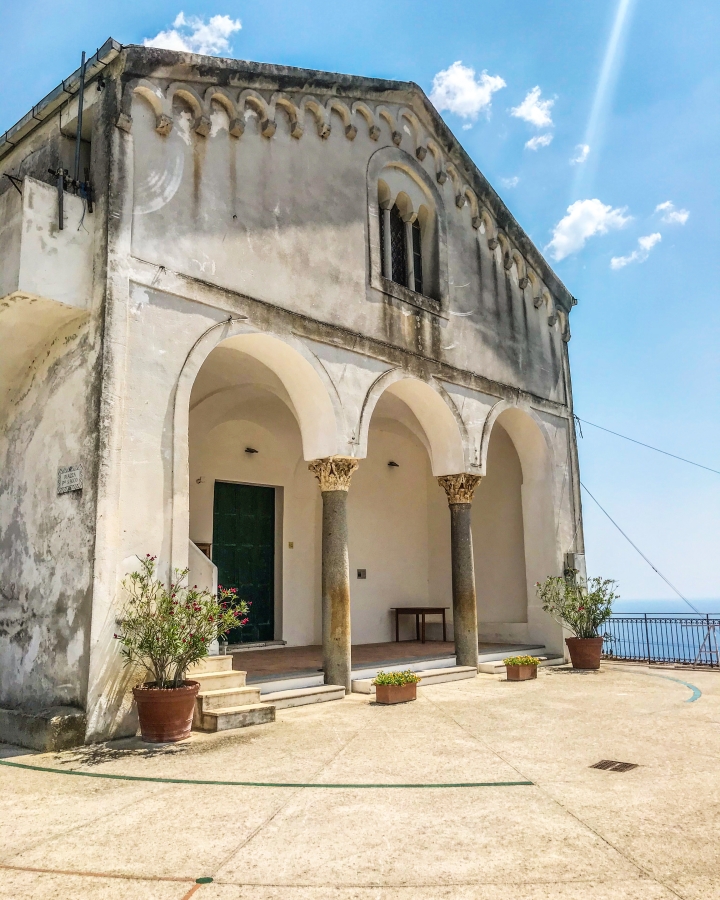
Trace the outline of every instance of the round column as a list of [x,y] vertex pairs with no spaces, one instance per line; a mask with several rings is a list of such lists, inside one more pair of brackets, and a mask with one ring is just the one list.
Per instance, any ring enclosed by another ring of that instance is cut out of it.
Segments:
[[451,517],[451,553],[454,635],[457,665],[478,667],[478,643],[477,608],[471,524],[471,506],[474,493],[480,481],[480,476],[465,474],[438,476],[438,482],[445,491],[448,498]]
[[330,457],[311,462],[308,467],[315,475],[320,484],[323,503],[322,546],[322,613],[323,667],[326,684],[343,685],[348,693],[351,689],[351,620],[347,517],[347,496],[353,471],[358,467],[358,460],[346,457]]

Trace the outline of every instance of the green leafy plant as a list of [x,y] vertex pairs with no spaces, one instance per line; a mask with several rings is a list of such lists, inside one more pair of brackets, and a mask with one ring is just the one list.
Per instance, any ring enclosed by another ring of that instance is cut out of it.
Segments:
[[413,671],[408,670],[401,672],[389,672],[379,671],[373,681],[373,685],[392,685],[399,686],[407,684],[415,684],[421,680]]
[[503,663],[507,666],[538,666],[540,663],[540,659],[532,656],[514,656],[503,659]]
[[153,673],[155,687],[166,689],[182,687],[188,667],[208,655],[209,644],[230,629],[247,622],[248,603],[237,598],[235,589],[219,589],[218,595],[184,584],[189,570],[176,570],[169,587],[156,577],[156,557],[148,555],[140,562],[140,570],[129,575],[122,583],[128,597],[118,621],[120,632],[116,633],[126,665],[143,665]]
[[600,636],[599,629],[612,615],[612,603],[620,596],[614,592],[615,580],[595,577],[587,581],[578,577],[576,570],[570,570],[565,576],[547,577],[543,583],[538,582],[536,586],[538,596],[542,602],[542,608],[560,623],[565,625],[577,638],[594,638]]

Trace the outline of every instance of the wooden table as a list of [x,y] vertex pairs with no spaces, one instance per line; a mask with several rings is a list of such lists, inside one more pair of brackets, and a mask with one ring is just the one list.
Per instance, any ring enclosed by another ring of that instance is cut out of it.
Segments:
[[390,610],[395,612],[395,641],[399,643],[399,619],[400,615],[414,615],[416,620],[416,636],[415,640],[419,640],[424,644],[426,639],[426,615],[438,615],[442,616],[442,641],[446,642],[446,610],[450,607],[394,607]]

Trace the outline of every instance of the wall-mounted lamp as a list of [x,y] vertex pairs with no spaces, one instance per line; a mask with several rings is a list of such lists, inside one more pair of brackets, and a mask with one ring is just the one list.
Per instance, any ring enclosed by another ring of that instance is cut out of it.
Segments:
[[251,454],[255,454],[259,452],[259,451],[251,447],[246,447],[245,449],[245,453]]
[[391,467],[399,467],[399,464],[396,462],[391,460],[391,461],[388,462],[388,466]]

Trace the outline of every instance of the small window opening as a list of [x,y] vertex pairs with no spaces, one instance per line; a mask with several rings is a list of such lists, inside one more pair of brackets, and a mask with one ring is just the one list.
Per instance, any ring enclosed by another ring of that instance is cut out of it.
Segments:
[[395,204],[390,211],[390,228],[392,280],[398,284],[407,285],[407,253],[405,231],[405,225],[398,208]]
[[413,260],[414,290],[418,293],[423,294],[422,254],[421,227],[417,218],[412,224],[412,250]]

